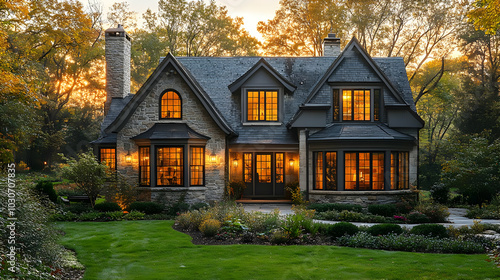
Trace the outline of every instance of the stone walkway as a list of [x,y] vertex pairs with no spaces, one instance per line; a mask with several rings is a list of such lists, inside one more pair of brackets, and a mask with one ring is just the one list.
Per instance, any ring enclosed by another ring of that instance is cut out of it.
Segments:
[[[289,214],[293,214],[290,204],[281,204],[267,203],[259,204],[243,204],[246,211],[259,211],[265,213],[269,213],[275,209],[279,209],[281,214],[285,215]],[[468,210],[461,208],[449,208],[450,215],[448,219],[450,223],[442,223],[445,227],[450,225],[456,227],[466,226],[470,226],[474,224],[474,219],[470,219],[465,217],[466,211]],[[500,220],[495,220],[484,219],[480,220],[477,220],[481,223],[500,224]],[[360,226],[370,226],[375,224],[373,223],[366,223],[354,222],[355,225]],[[316,220],[317,222],[326,223],[336,223],[339,221],[330,221]],[[417,224],[400,224],[405,227],[410,228]]]

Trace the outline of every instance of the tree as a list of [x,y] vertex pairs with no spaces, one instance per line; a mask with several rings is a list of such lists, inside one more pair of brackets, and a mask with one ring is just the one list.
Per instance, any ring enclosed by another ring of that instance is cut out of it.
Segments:
[[493,35],[497,34],[500,29],[500,0],[478,0],[473,3],[474,8],[469,11],[468,16],[470,20],[474,25],[477,29],[485,31],[486,34]]
[[500,140],[497,140],[492,143],[482,135],[475,135],[469,136],[465,135],[452,140],[450,147],[454,156],[443,165],[443,181],[446,186],[458,188],[470,205],[475,204],[481,206],[484,202],[489,202],[497,195],[500,190],[500,186],[498,183],[500,180]]
[[137,28],[137,21],[136,19],[137,13],[129,10],[129,4],[126,2],[118,2],[113,4],[108,13],[107,16],[108,21],[111,25],[116,27],[119,24],[126,27],[127,29],[131,31]]
[[70,158],[65,158],[67,166],[62,167],[61,172],[62,177],[75,182],[78,188],[82,191],[86,193],[90,200],[92,208],[95,206],[95,201],[104,188],[104,184],[108,177],[109,172],[107,166],[98,162],[93,153],[91,151],[86,153],[82,153],[78,155],[78,159]]
[[[250,35],[243,27],[243,20],[239,18],[233,18],[229,16],[225,7],[216,5],[214,0],[207,3],[201,0],[192,1],[182,0],[159,0],[157,14],[148,9],[143,15],[144,27],[133,31],[131,35],[135,41],[132,47],[132,70],[131,74],[133,90],[137,90],[144,82],[158,64],[161,56],[165,56],[168,52],[177,56],[234,56],[257,55],[258,41]],[[124,13],[128,10],[124,8]]]

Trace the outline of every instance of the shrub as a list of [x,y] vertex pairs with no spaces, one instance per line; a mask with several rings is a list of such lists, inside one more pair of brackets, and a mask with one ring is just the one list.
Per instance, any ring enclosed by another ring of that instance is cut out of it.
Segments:
[[448,208],[445,206],[440,204],[434,203],[420,203],[415,209],[421,213],[426,215],[429,219],[431,223],[440,223],[447,222],[447,218],[449,215]]
[[421,224],[423,225],[418,225],[412,228],[410,231],[411,234],[429,236],[441,238],[444,238],[449,237],[447,230],[443,225],[433,224]]
[[304,198],[300,188],[300,186],[298,182],[293,182],[286,184],[285,190],[290,193],[292,202],[295,205],[304,205],[308,203]]
[[442,183],[437,183],[432,186],[430,190],[431,196],[432,199],[436,202],[440,204],[446,204],[449,200],[450,195],[450,191],[449,187]]
[[242,181],[232,181],[234,182],[230,182],[229,185],[226,186],[225,195],[228,198],[232,200],[236,200],[241,198],[246,188],[246,183]]
[[182,229],[187,230],[193,225],[192,220],[193,213],[191,212],[187,212],[180,215],[176,218],[176,222]]
[[157,214],[161,213],[164,209],[164,205],[154,202],[135,201],[137,202],[135,202],[131,203],[127,209],[129,212],[136,211],[142,212],[146,214]]
[[39,181],[35,187],[36,190],[41,194],[47,195],[50,201],[57,203],[57,200],[58,196],[56,192],[53,187],[53,183],[50,181],[43,180]]
[[79,216],[71,212],[64,212],[62,213],[57,213],[53,215],[52,214],[51,220],[54,221],[73,221],[77,219],[78,217]]
[[124,215],[124,214],[121,210],[119,211],[113,211],[105,212],[105,215],[103,215],[103,219],[106,221],[117,221],[121,220]]
[[193,210],[197,210],[205,208],[209,206],[207,203],[199,202],[200,203],[195,203],[190,206],[190,209]]
[[75,214],[80,214],[86,212],[92,211],[92,209],[90,206],[90,204],[80,203],[73,203],[63,209],[66,211],[71,212]]
[[105,197],[106,201],[115,202],[119,205],[121,209],[125,209],[132,203],[136,200],[138,193],[137,185],[131,184],[129,182],[124,176],[120,174],[115,172],[113,176],[109,176],[109,180],[102,192]]
[[145,214],[141,212],[137,211],[132,211],[123,216],[124,221],[125,220],[140,220],[144,219]]
[[340,212],[339,216],[339,220],[344,221],[348,221],[357,222],[362,221],[364,217],[362,213],[347,211],[349,210],[344,210]]
[[95,221],[100,219],[104,217],[105,215],[105,213],[97,212],[88,212],[80,214],[80,215],[78,219],[81,221]]
[[274,230],[270,235],[269,239],[272,244],[285,244],[291,240],[289,239],[291,239],[288,231],[280,230]]
[[330,237],[333,238],[337,238],[346,235],[353,235],[359,231],[358,227],[351,223],[347,222],[338,222],[340,223],[333,224],[327,227],[325,234]]
[[372,226],[366,231],[373,236],[386,235],[393,233],[391,234],[399,234],[403,233],[403,229],[399,225],[395,224],[380,224]]
[[425,223],[429,223],[430,221],[430,220],[426,215],[421,213],[417,211],[412,211],[407,217],[409,223],[418,223],[416,224]]
[[212,219],[208,219],[204,221],[201,224],[199,228],[200,232],[202,232],[204,236],[208,237],[212,237],[216,235],[218,231],[221,227],[221,222],[217,221],[219,220]]
[[103,212],[109,212],[120,211],[122,210],[120,206],[116,203],[112,202],[102,202],[104,203],[99,203],[94,206],[94,208],[96,211]]
[[369,212],[375,215],[378,215],[386,217],[392,217],[397,214],[399,214],[397,211],[396,205],[392,204],[382,204],[378,205],[369,205],[368,208],[368,212]]
[[330,203],[315,203],[307,206],[308,209],[313,209],[317,211],[315,212],[323,212],[330,211],[334,210],[339,212],[345,210],[355,212],[362,212],[362,206],[358,205],[350,204]]

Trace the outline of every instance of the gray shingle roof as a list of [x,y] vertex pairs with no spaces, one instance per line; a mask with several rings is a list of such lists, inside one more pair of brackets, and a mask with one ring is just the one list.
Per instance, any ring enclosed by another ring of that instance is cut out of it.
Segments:
[[187,124],[183,123],[156,123],[148,130],[130,139],[135,140],[145,139],[152,140],[166,140],[170,139],[173,140],[177,140],[200,139],[208,140],[211,138],[197,132],[190,128]]
[[322,141],[345,140],[394,140],[413,141],[416,139],[409,135],[397,131],[379,123],[374,124],[341,123],[343,124],[333,124],[309,136],[309,141]]

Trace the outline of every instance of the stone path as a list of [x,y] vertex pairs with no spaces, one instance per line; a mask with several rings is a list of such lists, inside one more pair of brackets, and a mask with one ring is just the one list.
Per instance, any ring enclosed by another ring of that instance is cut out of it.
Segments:
[[[449,208],[450,215],[448,219],[450,223],[442,223],[442,225],[447,226],[461,227],[462,226],[470,226],[474,224],[474,219],[470,219],[465,217],[466,211],[468,210],[461,208]],[[243,204],[246,211],[259,211],[265,213],[269,213],[275,209],[279,209],[281,214],[285,215],[289,214],[293,214],[290,204],[275,204],[271,203],[267,204],[262,204]],[[484,219],[480,220],[477,220],[481,223],[500,224],[500,220],[495,220]],[[360,226],[370,226],[375,224],[373,223],[366,223],[354,222],[355,225]],[[330,221],[316,220],[317,222],[328,223],[336,223],[339,221]],[[417,224],[400,224],[405,227],[410,228]]]

